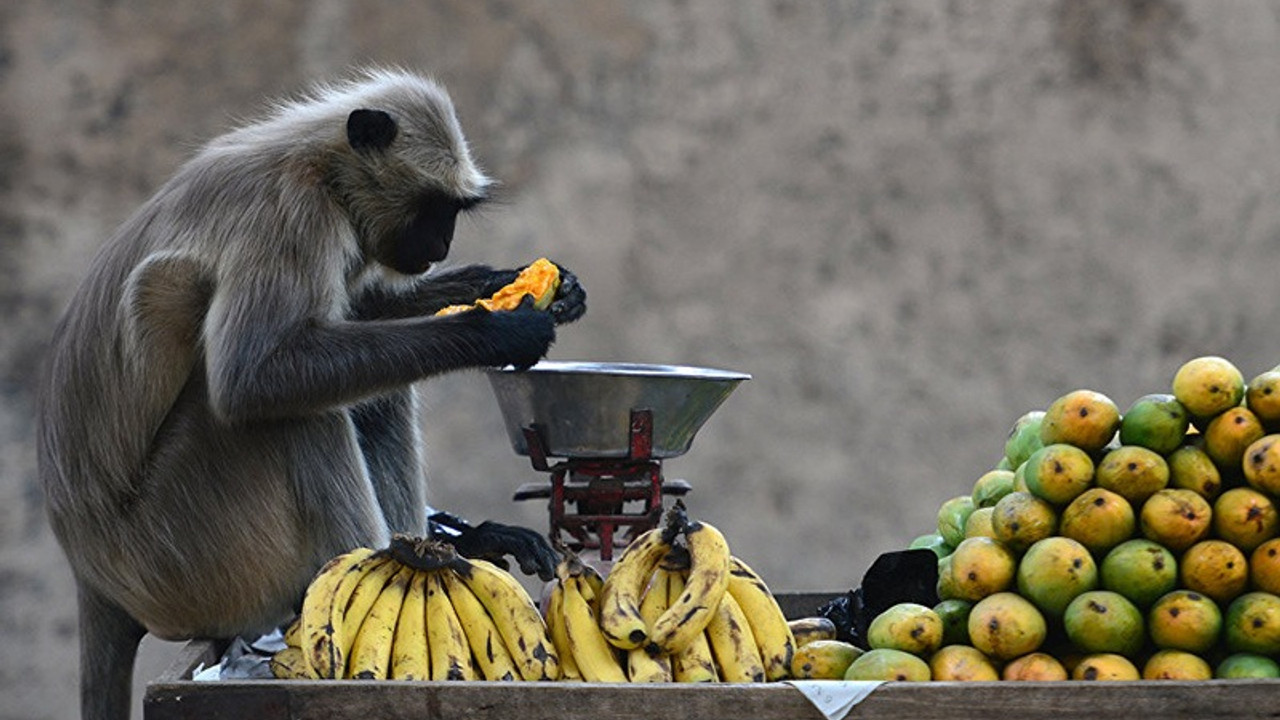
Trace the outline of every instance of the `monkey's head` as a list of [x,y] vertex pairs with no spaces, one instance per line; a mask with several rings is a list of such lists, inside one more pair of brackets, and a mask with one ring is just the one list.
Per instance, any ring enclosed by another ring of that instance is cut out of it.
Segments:
[[452,240],[457,216],[485,199],[491,182],[474,164],[448,94],[436,83],[408,73],[376,73],[337,96],[349,106],[340,146],[329,164],[329,183],[351,220],[366,258],[402,274],[420,274],[447,256]]

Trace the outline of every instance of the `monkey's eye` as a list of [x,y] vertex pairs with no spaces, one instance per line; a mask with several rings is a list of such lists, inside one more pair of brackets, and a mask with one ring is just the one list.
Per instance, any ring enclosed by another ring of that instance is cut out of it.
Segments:
[[472,197],[459,198],[456,202],[456,207],[459,212],[465,212],[474,208],[487,200],[487,197],[483,196],[470,196]]

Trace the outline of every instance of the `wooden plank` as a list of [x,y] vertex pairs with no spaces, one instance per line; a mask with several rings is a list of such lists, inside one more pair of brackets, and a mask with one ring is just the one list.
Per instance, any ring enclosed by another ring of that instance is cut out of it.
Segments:
[[179,649],[168,666],[160,675],[157,680],[162,682],[188,680],[192,677],[193,671],[202,664],[207,667],[219,662],[227,643],[219,641],[200,640],[189,642]]
[[[486,718],[493,720],[658,720],[664,719],[737,720],[748,717],[769,720],[822,720],[822,716],[797,689],[785,684],[715,685],[654,685],[555,683],[304,681],[252,681],[152,685],[145,704],[147,720],[211,720],[224,717],[250,717],[262,720],[418,720],[425,718]],[[1172,720],[1280,717],[1280,679],[1267,681],[992,683],[886,683],[850,712],[848,717],[887,720],[981,720],[1008,715],[1023,720],[1127,720],[1142,716]]]
[[1280,717],[1275,701],[1280,689],[1280,681],[1196,681],[1074,682],[1035,683],[1009,682],[973,683],[940,682],[918,683],[886,683],[846,717],[930,720],[984,719],[1015,716],[1019,720],[1130,720],[1144,717],[1177,720],[1207,720],[1215,718],[1255,718]]
[[785,687],[710,685],[653,685],[556,683],[304,681],[264,681],[260,682],[194,683],[177,697],[148,697],[147,720],[201,720],[219,717],[251,717],[260,720],[422,720],[426,718],[469,718],[496,720],[650,720],[667,717],[706,720],[741,720],[745,718],[796,718],[800,720],[823,720],[822,716],[796,689]]

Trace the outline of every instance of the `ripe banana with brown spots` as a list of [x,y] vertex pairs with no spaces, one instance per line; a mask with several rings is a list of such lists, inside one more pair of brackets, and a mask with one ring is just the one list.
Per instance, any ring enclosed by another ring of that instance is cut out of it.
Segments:
[[562,582],[564,587],[562,601],[566,635],[577,668],[584,681],[591,682],[627,682],[626,672],[618,661],[616,648],[608,641],[599,626],[598,620],[582,590],[583,578],[571,576]]
[[560,677],[559,661],[540,612],[521,584],[509,573],[484,560],[457,558],[452,567],[484,606],[493,620],[513,657],[521,677],[526,680],[554,680]]
[[[354,640],[365,618],[373,606],[382,590],[402,567],[401,563],[388,556],[370,558],[370,569],[366,572],[352,592],[346,606],[341,609],[335,608],[331,623],[336,627],[342,628],[341,635],[347,640],[347,650]],[[338,671],[345,672],[345,665]]]
[[430,670],[428,634],[426,623],[426,591],[427,571],[417,570],[412,573],[396,624],[393,639],[389,677],[396,680],[430,680]]
[[726,593],[717,606],[705,632],[718,668],[721,681],[733,683],[765,682],[765,668],[746,616],[732,594]]
[[430,680],[475,680],[476,675],[466,631],[448,594],[444,577],[451,571],[444,569],[428,573],[426,592],[426,613],[431,664]]
[[[684,648],[672,654],[673,677],[676,682],[694,683],[699,682],[717,682],[719,678],[711,648],[705,633],[700,631]],[[669,604],[677,601],[684,592],[684,580],[682,572],[665,570],[661,568],[657,571],[669,573]]]
[[632,541],[611,568],[604,581],[599,604],[599,624],[606,638],[615,646],[627,650],[643,646],[648,638],[648,627],[640,613],[641,598],[658,563],[672,547],[664,538],[665,528],[657,527],[646,531]]
[[373,549],[361,547],[334,557],[319,570],[307,589],[302,607],[300,632],[303,652],[311,675],[321,678],[334,678],[342,676],[346,655],[354,636],[346,633],[341,623],[333,620],[341,617],[354,590],[377,557]]
[[726,594],[730,578],[730,552],[726,539],[718,529],[706,522],[692,522],[685,527],[684,533],[690,564],[682,592],[650,629],[650,643],[663,653],[678,653],[704,631],[721,599]]
[[769,681],[781,680],[789,676],[796,643],[786,617],[776,599],[760,576],[738,557],[731,557],[728,593],[740,607],[744,614],[764,665],[765,679]]
[[312,677],[300,646],[289,645],[274,654],[269,661],[269,666],[274,677],[280,679],[303,679]]
[[452,570],[442,571],[448,596],[466,632],[466,637],[481,680],[511,681],[520,677],[514,660],[493,619],[478,598]]
[[[627,650],[627,677],[632,682],[672,682],[673,676],[671,656],[665,653],[651,655],[644,646]],[[640,604],[639,612],[646,625],[654,623],[667,608],[669,601],[669,573],[660,570],[653,573]]]
[[549,595],[545,619],[549,634],[560,662],[562,680],[579,681],[583,679],[576,663],[566,629],[564,607],[565,583],[569,581],[566,577],[559,577],[552,587]]
[[388,679],[395,631],[402,606],[414,569],[401,565],[395,575],[382,589],[359,629],[352,644],[346,668],[345,677],[360,679]]

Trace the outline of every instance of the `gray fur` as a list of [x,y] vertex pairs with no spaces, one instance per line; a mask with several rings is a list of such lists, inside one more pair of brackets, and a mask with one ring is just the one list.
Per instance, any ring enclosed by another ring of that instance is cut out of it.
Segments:
[[[471,302],[515,275],[478,266],[409,277],[377,262],[406,230],[424,193],[461,200],[482,199],[490,182],[474,164],[445,90],[429,80],[400,71],[375,71],[276,107],[267,118],[215,139],[185,165],[107,241],[54,333],[39,417],[39,464],[51,522],[80,583],[84,718],[117,718],[129,699],[117,672],[89,671],[90,664],[130,662],[144,628],[161,638],[225,637],[269,629],[291,616],[316,568],[331,556],[358,545],[383,546],[392,531],[425,533],[425,482],[411,382],[458,368],[536,362],[555,338],[549,314],[529,310],[430,317],[440,306]],[[386,151],[355,150],[347,143],[347,115],[360,108],[385,110],[399,129]]]

